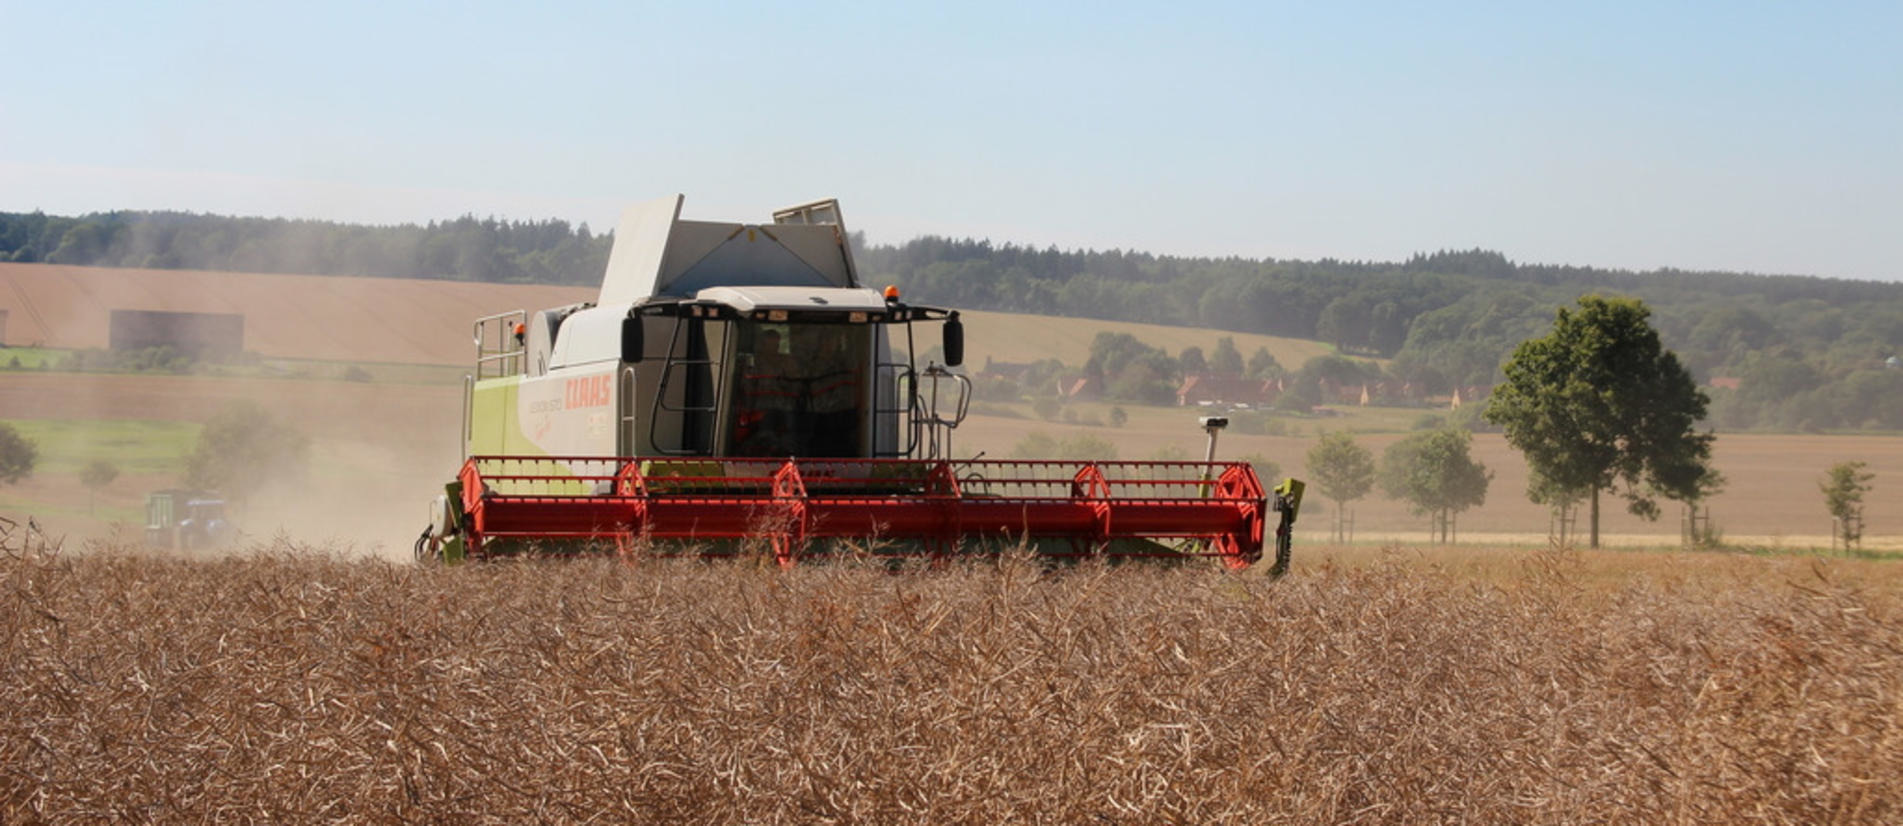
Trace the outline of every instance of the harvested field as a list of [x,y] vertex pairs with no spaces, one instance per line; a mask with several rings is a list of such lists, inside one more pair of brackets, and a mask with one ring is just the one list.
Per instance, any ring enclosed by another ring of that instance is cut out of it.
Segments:
[[275,548],[212,562],[140,557],[108,550],[49,557],[21,547],[17,534],[0,561],[0,821],[167,820],[866,822],[1421,822],[1894,822],[1902,816],[1903,630],[1895,589],[1864,587],[1893,568],[1744,559],[1705,580],[1646,570],[1608,582],[1575,555],[1533,554],[1480,580],[1419,565],[1406,553],[1344,565],[1307,565],[1282,582],[1190,569],[1081,567],[1049,573],[1023,559],[902,574],[849,563],[784,571],[745,564],[589,561],[422,568]]

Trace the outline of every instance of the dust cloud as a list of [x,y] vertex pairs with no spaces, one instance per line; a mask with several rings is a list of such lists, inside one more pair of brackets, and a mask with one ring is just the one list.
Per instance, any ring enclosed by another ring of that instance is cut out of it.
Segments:
[[[427,518],[427,504],[459,468],[460,387],[452,378],[406,381],[400,368],[370,365],[371,381],[342,381],[340,366],[318,364],[298,375],[255,370],[249,375],[216,375],[216,368],[179,374],[0,370],[0,419],[40,430],[40,466],[21,484],[0,487],[0,514],[23,522],[29,517],[76,550],[87,542],[129,547],[143,544],[145,496],[153,491],[184,486],[183,465],[196,429],[234,403],[252,402],[309,441],[309,467],[295,482],[273,482],[251,491],[226,491],[230,520],[241,532],[240,549],[287,535],[300,543],[352,552],[405,557]],[[288,276],[152,273],[31,265],[24,276],[11,265],[0,265],[0,307],[32,306],[35,313],[13,312],[8,334],[10,343],[38,343],[55,330],[51,347],[104,347],[109,310],[122,307],[244,312],[247,346],[270,340],[275,348],[335,341],[377,352],[390,365],[442,363],[437,352],[468,358],[467,326],[479,309],[465,309],[466,301],[447,302],[436,325],[392,337],[387,319],[360,310],[378,303],[369,294],[306,304],[302,289],[283,290]],[[78,469],[97,457],[119,466],[120,477],[96,492],[78,482]],[[240,279],[251,285],[236,292],[198,289],[197,279]],[[375,287],[373,279],[313,279]]]

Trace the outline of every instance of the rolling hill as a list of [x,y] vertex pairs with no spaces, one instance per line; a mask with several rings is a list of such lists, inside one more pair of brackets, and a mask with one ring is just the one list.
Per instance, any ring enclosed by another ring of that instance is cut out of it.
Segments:
[[[68,349],[107,347],[110,310],[123,309],[242,314],[245,318],[245,349],[270,358],[463,366],[473,359],[469,325],[478,317],[518,309],[538,309],[594,299],[594,288],[402,279],[107,268],[0,262],[0,310],[7,311],[3,344]],[[1245,356],[1263,346],[1291,369],[1332,348],[1314,341],[1148,324],[990,312],[967,312],[968,361],[975,369],[989,358],[1013,363],[1053,358],[1081,366],[1097,331],[1123,332],[1175,354],[1191,345],[1210,350],[1220,336],[1232,336]]]

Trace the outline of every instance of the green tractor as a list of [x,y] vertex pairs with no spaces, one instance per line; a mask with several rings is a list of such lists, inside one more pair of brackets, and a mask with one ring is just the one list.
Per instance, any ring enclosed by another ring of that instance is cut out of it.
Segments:
[[146,545],[153,548],[184,551],[214,548],[226,545],[235,537],[236,531],[227,518],[225,500],[214,492],[184,489],[167,489],[150,493],[147,499]]

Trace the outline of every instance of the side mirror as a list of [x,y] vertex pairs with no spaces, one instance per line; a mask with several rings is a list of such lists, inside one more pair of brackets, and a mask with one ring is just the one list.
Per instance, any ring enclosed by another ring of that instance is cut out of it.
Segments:
[[947,366],[958,366],[962,364],[964,359],[964,337],[962,323],[957,313],[953,311],[944,323],[942,348]]
[[631,315],[623,320],[621,328],[620,357],[623,362],[634,363],[641,361],[644,353],[644,331],[641,317],[637,315]]

